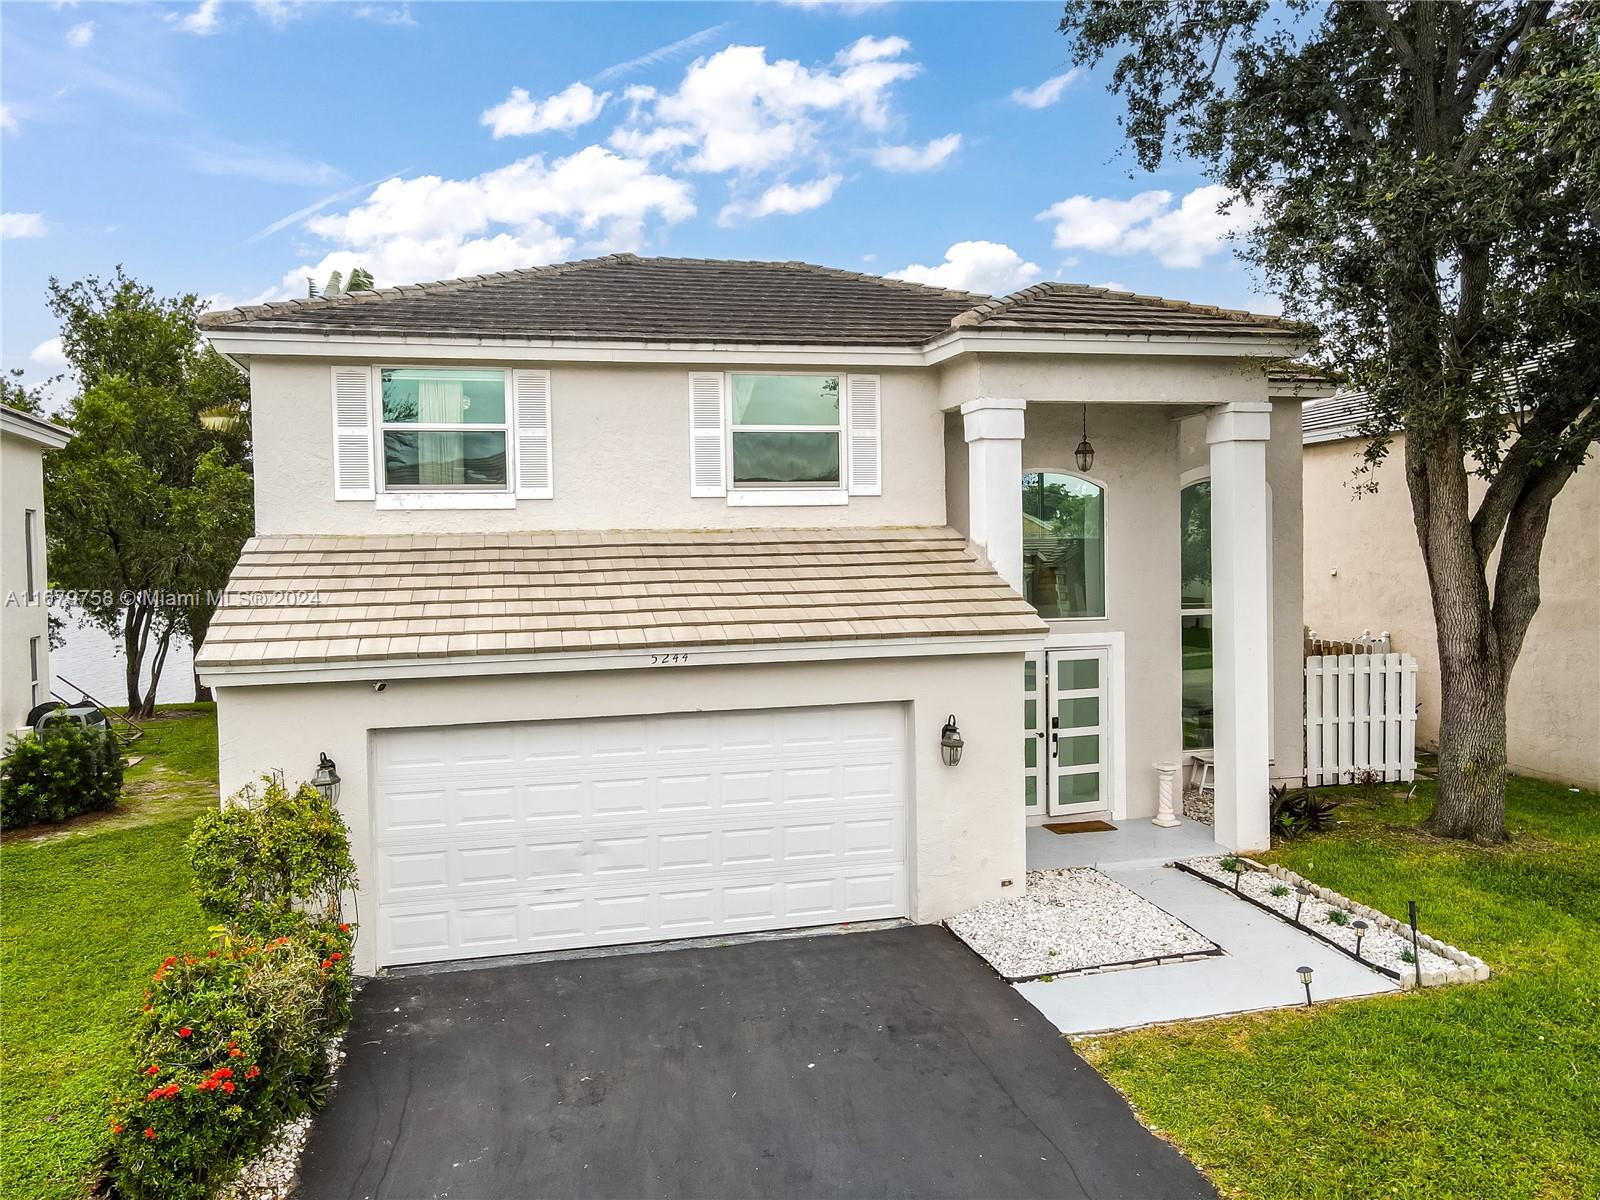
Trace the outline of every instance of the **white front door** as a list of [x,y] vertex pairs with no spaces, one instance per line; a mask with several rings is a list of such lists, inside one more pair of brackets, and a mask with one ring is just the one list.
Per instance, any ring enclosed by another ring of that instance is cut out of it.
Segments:
[[1078,648],[1045,651],[1045,786],[1046,812],[1053,817],[1111,809],[1110,778],[1108,686],[1110,655],[1106,648]]
[[384,731],[374,735],[372,749],[379,965],[387,965],[899,917],[909,914],[905,714],[902,706],[888,704],[664,715]]

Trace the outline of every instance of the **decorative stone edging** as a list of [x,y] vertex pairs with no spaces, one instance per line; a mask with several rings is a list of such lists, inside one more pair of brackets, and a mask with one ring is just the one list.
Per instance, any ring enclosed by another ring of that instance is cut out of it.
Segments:
[[[1415,940],[1423,950],[1448,964],[1443,967],[1415,963],[1398,970],[1386,968],[1356,954],[1348,947],[1305,924],[1294,920],[1287,913],[1234,890],[1226,881],[1183,862],[1174,862],[1175,867],[1229,892],[1327,944],[1349,957],[1396,980],[1408,991],[1420,985],[1426,987],[1488,980],[1491,969],[1479,958],[1419,931]],[[1319,885],[1280,865],[1265,864],[1239,854],[1238,861],[1257,871],[1265,872],[1291,888],[1303,887],[1318,900],[1410,942],[1411,929],[1409,924]]]

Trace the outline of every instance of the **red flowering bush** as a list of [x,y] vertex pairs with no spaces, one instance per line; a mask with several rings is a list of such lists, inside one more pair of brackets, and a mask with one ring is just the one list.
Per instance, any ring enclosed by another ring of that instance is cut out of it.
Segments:
[[334,923],[267,940],[237,940],[219,928],[214,952],[168,957],[155,972],[133,1036],[136,1058],[122,1092],[115,1098],[107,1175],[117,1194],[131,1200],[208,1197],[246,1159],[269,1140],[279,1125],[322,1103],[329,1078],[327,1046],[348,1022],[352,979],[348,967],[351,933]]

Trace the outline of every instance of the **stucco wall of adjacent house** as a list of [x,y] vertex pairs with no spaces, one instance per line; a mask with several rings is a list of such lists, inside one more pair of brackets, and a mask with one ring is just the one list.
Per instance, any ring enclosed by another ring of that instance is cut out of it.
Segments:
[[[1154,814],[1157,805],[1155,761],[1182,761],[1179,545],[1179,493],[1183,483],[1208,473],[1204,412],[1154,404],[1093,403],[1088,408],[1089,435],[1096,452],[1091,478],[1105,488],[1106,618],[1050,622],[1053,632],[1067,634],[1121,633],[1125,648],[1127,806],[1130,817]],[[1266,475],[1272,498],[1272,774],[1275,779],[1299,780],[1303,773],[1301,689],[1301,496],[1299,403],[1283,402],[1274,405]],[[1026,410],[1022,469],[1076,472],[1072,453],[1083,432],[1084,407],[1071,403],[1031,402]],[[946,486],[951,526],[967,529],[968,466],[961,415],[951,411],[946,418]],[[1224,379],[1251,380],[1251,375],[1227,374]],[[1242,398],[1265,399],[1262,391]]]
[[[1418,657],[1419,745],[1436,749],[1439,735],[1439,674],[1431,601],[1404,478],[1402,436],[1369,479],[1378,485],[1376,493],[1357,492],[1355,475],[1365,443],[1352,438],[1304,447],[1305,622],[1319,635],[1342,640],[1367,630],[1390,632],[1396,649]],[[1512,675],[1508,699],[1508,762],[1515,773],[1600,788],[1600,465],[1591,462],[1577,472],[1554,501],[1541,564],[1541,602]],[[1476,506],[1485,485],[1474,479],[1470,501]]]
[[[0,538],[0,668],[0,732],[9,732],[22,726],[32,704],[30,642],[37,637],[41,686],[47,694],[49,678],[48,612],[41,597],[45,586],[45,534],[42,463],[43,446],[10,433],[0,437],[0,511],[4,520],[4,531]],[[28,573],[24,529],[25,511],[35,511],[35,585],[41,594],[40,602],[30,605],[25,602]]]
[[[366,921],[375,913],[373,822],[368,784],[371,731],[453,724],[884,702],[903,702],[909,711],[913,918],[933,922],[988,898],[1022,891],[1025,875],[1024,826],[1017,818],[1022,784],[1017,746],[1021,656],[1013,653],[929,658],[888,658],[821,663],[692,667],[390,682],[381,694],[366,683],[218,687],[221,786],[225,796],[279,768],[291,782],[310,777],[320,750],[335,758],[342,779],[340,804],[350,828],[362,886],[359,903]],[[945,767],[938,747],[942,723],[954,711],[967,744],[959,766]],[[370,972],[374,958],[370,938],[357,943],[357,969]]]
[[[256,465],[256,515],[258,533],[385,533],[617,528],[728,528],[935,525],[943,522],[942,419],[938,409],[938,380],[932,371],[881,370],[883,495],[852,497],[846,506],[730,507],[724,499],[690,497],[688,392],[690,371],[715,367],[558,363],[551,367],[554,499],[519,501],[514,509],[379,511],[371,501],[334,501],[333,488],[330,360],[257,359],[251,365],[253,440]],[[520,366],[483,359],[471,366]],[[834,370],[820,363],[807,371]]]

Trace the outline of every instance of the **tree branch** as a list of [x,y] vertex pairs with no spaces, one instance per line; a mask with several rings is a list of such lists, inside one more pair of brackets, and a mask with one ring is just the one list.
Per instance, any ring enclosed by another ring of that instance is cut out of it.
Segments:
[[1505,55],[1514,43],[1520,42],[1534,26],[1547,18],[1552,5],[1546,0],[1526,4],[1519,16],[1508,24],[1500,35],[1482,49],[1468,68],[1459,85],[1455,99],[1457,106],[1464,110],[1470,106],[1474,96],[1495,66]]
[[1362,6],[1379,30],[1385,35],[1391,46],[1409,69],[1419,75],[1421,65],[1414,47],[1395,21],[1387,6],[1387,0]]
[[1506,452],[1471,521],[1472,538],[1480,560],[1486,562],[1499,540],[1508,520],[1538,468],[1537,456],[1565,430],[1583,419],[1590,401],[1574,399],[1565,402],[1555,401],[1540,407],[1525,423],[1517,439]]
[[1455,173],[1461,174],[1469,167],[1481,152],[1509,102],[1510,89],[1508,85],[1520,77],[1527,62],[1525,33],[1544,20],[1549,8],[1544,4],[1530,5],[1517,29],[1512,31],[1516,45],[1508,58],[1488,107],[1464,140],[1454,164]]
[[1576,470],[1574,462],[1562,461],[1543,466],[1533,473],[1518,497],[1507,522],[1505,539],[1497,566],[1491,619],[1501,651],[1500,666],[1503,681],[1508,683],[1529,626],[1540,604],[1540,562],[1553,500]]

